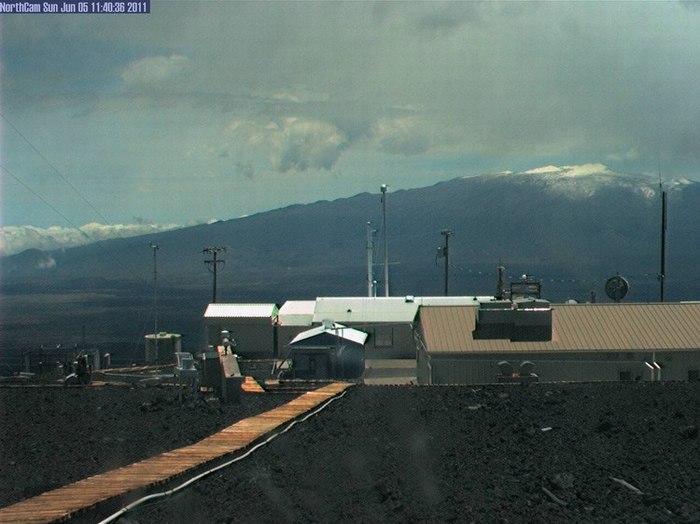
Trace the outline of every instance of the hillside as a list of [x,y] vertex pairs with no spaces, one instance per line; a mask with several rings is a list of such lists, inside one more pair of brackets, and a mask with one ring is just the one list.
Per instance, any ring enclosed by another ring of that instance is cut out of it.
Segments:
[[[151,313],[153,296],[153,257],[149,242],[158,243],[158,298],[163,329],[185,332],[199,339],[199,318],[211,297],[212,277],[205,266],[204,246],[228,246],[219,280],[219,300],[234,302],[278,302],[327,295],[364,295],[366,291],[366,222],[372,221],[376,229],[382,228],[380,195],[364,193],[349,198],[288,207],[243,218],[126,239],[111,240],[60,251],[30,251],[2,259],[2,294],[16,302],[11,312],[4,304],[3,340],[29,340],[25,332],[31,325],[75,336],[86,322],[94,338],[137,340]],[[391,294],[436,295],[442,293],[443,261],[436,259],[436,248],[444,242],[439,230],[449,228],[455,232],[450,241],[450,288],[452,294],[493,294],[498,263],[503,262],[511,279],[526,273],[543,280],[545,297],[556,301],[570,299],[587,300],[594,289],[599,300],[607,300],[603,290],[605,280],[618,272],[627,277],[631,284],[630,301],[652,301],[658,298],[660,207],[658,182],[652,177],[611,173],[603,166],[583,166],[589,169],[551,167],[524,173],[507,173],[455,179],[424,188],[389,192],[387,200]],[[700,248],[700,230],[693,226],[700,203],[700,183],[685,181],[667,185],[669,207],[666,300],[690,300],[700,296],[700,279],[695,270]],[[382,238],[377,235],[375,258],[380,263]],[[375,266],[375,278],[381,279],[382,265]],[[47,310],[42,319],[29,318]],[[56,304],[66,304],[70,307],[55,309]]]

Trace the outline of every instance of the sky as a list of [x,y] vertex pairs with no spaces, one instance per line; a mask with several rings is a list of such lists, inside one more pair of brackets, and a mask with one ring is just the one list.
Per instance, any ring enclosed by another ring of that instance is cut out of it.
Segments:
[[265,2],[152,0],[150,15],[96,15],[0,14],[0,113],[1,219],[4,232],[70,230],[74,237],[79,226],[94,224],[85,237],[97,234],[96,222],[115,231],[140,226],[150,230],[238,217],[293,204],[378,192],[382,183],[391,191],[426,186],[456,177],[506,171],[520,172],[542,166],[600,163],[619,173],[661,173],[667,178],[700,179],[700,2]]

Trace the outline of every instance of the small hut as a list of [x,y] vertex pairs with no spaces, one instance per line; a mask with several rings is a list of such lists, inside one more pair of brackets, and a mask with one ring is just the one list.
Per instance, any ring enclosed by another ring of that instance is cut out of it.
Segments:
[[323,325],[310,329],[298,334],[287,346],[287,352],[288,358],[291,362],[291,374],[293,378],[312,379],[330,379],[343,378],[348,379],[360,377],[364,370],[364,347],[368,334],[359,330],[347,327],[341,324],[326,321]]

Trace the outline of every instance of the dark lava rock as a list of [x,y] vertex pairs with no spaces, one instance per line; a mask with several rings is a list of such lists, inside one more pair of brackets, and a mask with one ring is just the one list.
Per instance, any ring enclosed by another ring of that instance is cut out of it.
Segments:
[[[137,523],[309,522],[700,522],[700,485],[697,480],[700,469],[696,425],[679,428],[669,420],[700,421],[700,383],[634,383],[536,384],[523,388],[502,385],[463,387],[356,386],[327,408],[262,447],[248,457],[155,504],[140,506],[123,517]],[[244,394],[240,404],[221,404],[222,413],[169,402],[167,391],[160,411],[142,411],[139,406],[159,396],[147,390],[113,390],[99,393],[96,388],[77,391],[60,389],[47,395],[54,401],[47,404],[37,392],[0,390],[0,492],[4,504],[49,488],[198,440],[238,419],[270,409],[293,397]],[[77,523],[97,522],[110,515],[99,508],[73,520]],[[622,479],[645,493],[641,496],[630,496],[630,489],[610,483],[610,477]],[[104,407],[100,411],[80,409],[86,402]],[[543,491],[544,486],[567,506],[558,503]],[[655,432],[645,430],[651,420],[657,421]],[[478,404],[488,404],[490,409],[467,409]],[[557,399],[556,405],[543,403],[543,399]],[[673,417],[681,405],[684,417]]]

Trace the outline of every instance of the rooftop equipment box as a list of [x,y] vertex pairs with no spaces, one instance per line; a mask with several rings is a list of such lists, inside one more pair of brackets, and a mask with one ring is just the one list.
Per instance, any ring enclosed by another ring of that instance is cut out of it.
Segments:
[[551,340],[552,332],[552,312],[551,305],[548,301],[539,299],[523,299],[514,301],[499,301],[481,302],[477,311],[477,317],[476,328],[473,333],[474,339],[508,339],[512,341],[544,341]]
[[539,299],[523,299],[515,302],[513,330],[511,337],[511,341],[548,341],[552,339],[552,310],[551,305],[548,301]]

